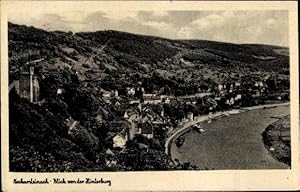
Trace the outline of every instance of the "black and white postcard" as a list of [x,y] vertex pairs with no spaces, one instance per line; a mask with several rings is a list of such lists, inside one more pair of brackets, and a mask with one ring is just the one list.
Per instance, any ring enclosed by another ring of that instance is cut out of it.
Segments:
[[3,1],[1,5],[1,99],[2,171],[4,191],[39,191],[150,190],[205,190],[296,189],[299,185],[299,100],[297,16],[297,2],[223,2],[123,1]]

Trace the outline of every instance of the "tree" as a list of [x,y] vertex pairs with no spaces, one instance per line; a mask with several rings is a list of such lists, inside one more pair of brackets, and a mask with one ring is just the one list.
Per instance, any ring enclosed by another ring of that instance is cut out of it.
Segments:
[[131,145],[131,147],[127,148],[125,152],[119,154],[117,160],[118,158],[118,163],[123,166],[126,170],[170,170],[174,168],[174,165],[169,157],[162,151],[158,151],[150,149],[146,150],[147,149],[141,149],[136,145]]

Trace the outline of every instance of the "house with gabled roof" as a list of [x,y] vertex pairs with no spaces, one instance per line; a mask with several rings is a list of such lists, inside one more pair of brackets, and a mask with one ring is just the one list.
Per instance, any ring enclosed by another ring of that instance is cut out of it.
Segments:
[[122,131],[127,129],[130,128],[130,123],[128,121],[120,120],[114,120],[116,121],[111,121],[107,122],[107,124],[110,129],[110,131],[117,133],[118,132],[122,132]]
[[126,144],[126,143],[129,139],[129,131],[130,127],[128,127],[128,122],[124,122],[126,123],[123,123],[122,127],[123,129],[114,136],[113,135],[112,141],[113,139],[113,147],[116,148],[124,148]]
[[144,123],[138,123],[138,130],[137,134],[143,135],[145,137],[149,139],[153,138],[153,127],[151,123],[150,122],[146,122]]
[[113,147],[116,148],[124,148],[126,144],[126,143],[128,140],[128,135],[125,133],[119,133],[113,137]]

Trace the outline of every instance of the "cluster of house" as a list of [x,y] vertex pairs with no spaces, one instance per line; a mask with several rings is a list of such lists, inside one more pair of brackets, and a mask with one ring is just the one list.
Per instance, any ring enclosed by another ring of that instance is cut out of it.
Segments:
[[215,101],[219,103],[222,102],[227,105],[231,106],[235,104],[236,101],[241,100],[242,96],[240,93],[241,91],[241,83],[239,82],[234,82],[236,83],[219,84],[217,88],[218,92],[216,94]]
[[[231,106],[235,104],[242,99],[242,93],[246,91],[246,92],[251,94],[252,98],[256,98],[261,96],[264,95],[268,87],[266,83],[263,81],[259,81],[247,82],[247,84],[242,84],[238,81],[233,83],[219,84],[217,87],[217,91],[216,95],[215,100],[219,102],[222,100],[228,105]],[[225,102],[224,100],[225,97]]]
[[102,95],[103,98],[107,100],[111,98],[112,97],[118,97],[119,95],[118,90],[107,91],[103,89],[100,90],[100,91]]
[[254,81],[254,86],[251,88],[252,87],[248,88],[248,91],[252,93],[252,97],[257,97],[262,96],[265,92],[267,88],[267,86],[265,82],[261,81],[256,81],[255,83]]
[[159,115],[149,108],[146,105],[144,108],[140,102],[137,107],[131,107],[124,112],[123,120],[118,122],[120,124],[116,125],[113,125],[117,122],[112,122],[111,121],[112,125],[115,129],[117,126],[121,127],[120,131],[115,135],[114,135],[112,139],[113,141],[113,147],[116,148],[124,148],[128,140],[133,140],[137,135],[141,135],[149,139],[153,138],[154,136],[154,127],[164,128],[162,127],[164,127],[166,123],[166,118],[165,120],[163,109]]
[[218,90],[220,94],[220,95],[224,95],[226,93],[231,93],[235,90],[237,90],[235,89],[241,90],[241,83],[239,82],[233,82],[235,83],[231,83],[219,84],[218,86]]
[[[266,79],[261,80],[257,80],[255,81],[251,80],[243,82],[243,85],[242,83],[238,81],[230,83],[220,84],[219,84],[217,88],[220,94],[232,93],[236,91],[242,92],[240,91],[245,90],[249,93],[252,93],[253,97],[260,96],[265,92],[268,87],[267,83],[266,82],[268,79],[268,77],[264,78]],[[276,82],[276,79],[273,81]]]

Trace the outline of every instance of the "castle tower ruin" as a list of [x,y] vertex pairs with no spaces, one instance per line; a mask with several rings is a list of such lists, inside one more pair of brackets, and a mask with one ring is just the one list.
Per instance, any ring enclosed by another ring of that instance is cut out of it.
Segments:
[[31,103],[37,103],[39,100],[39,84],[37,76],[34,75],[34,67],[30,67],[29,72],[20,72],[20,76],[18,81],[16,83],[16,90],[20,97],[28,99]]

